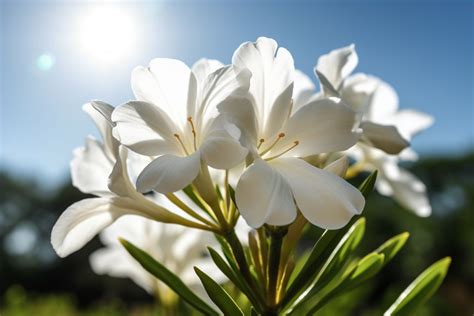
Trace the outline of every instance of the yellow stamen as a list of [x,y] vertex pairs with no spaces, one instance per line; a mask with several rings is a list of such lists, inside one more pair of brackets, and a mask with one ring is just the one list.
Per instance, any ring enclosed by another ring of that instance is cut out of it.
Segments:
[[281,139],[284,137],[285,137],[285,133],[279,133],[278,136],[272,144],[266,149],[260,153],[258,154],[261,156],[265,154],[271,150],[279,141]]
[[297,140],[295,141],[294,141],[293,145],[281,153],[277,155],[267,158],[263,159],[266,161],[269,161],[277,158],[283,155],[288,152],[294,148],[298,145],[299,145],[299,141]]
[[190,123],[191,127],[191,131],[193,135],[193,138],[194,150],[197,150],[196,137],[196,132],[192,117],[188,117],[188,122]]
[[187,156],[188,154],[189,156],[189,153],[186,148],[182,140],[181,141],[181,136],[180,138],[179,134],[178,135],[177,133],[173,135],[177,138],[178,141],[181,145],[183,149]]
[[262,144],[263,144],[265,140],[263,138],[259,140],[259,144],[257,146],[257,150],[259,150]]

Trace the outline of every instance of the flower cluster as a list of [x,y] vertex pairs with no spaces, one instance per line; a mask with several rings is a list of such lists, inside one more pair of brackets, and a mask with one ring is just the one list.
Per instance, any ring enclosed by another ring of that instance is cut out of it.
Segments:
[[[234,229],[241,215],[247,224],[246,231],[270,226],[275,231],[298,221],[308,222],[324,229],[340,229],[363,210],[365,203],[364,195],[346,180],[364,171],[379,170],[376,186],[380,193],[392,196],[404,206],[422,216],[428,216],[431,210],[424,185],[410,173],[398,166],[399,160],[416,159],[416,154],[409,147],[409,142],[414,135],[432,123],[431,116],[410,110],[397,111],[398,98],[392,87],[376,77],[360,73],[351,75],[359,61],[353,45],[332,51],[320,57],[314,70],[320,84],[319,93],[310,78],[295,68],[292,54],[272,39],[261,37],[255,42],[245,42],[235,51],[230,66],[215,60],[201,59],[190,68],[179,60],[162,58],[153,59],[148,66],[133,69],[131,84],[136,99],[116,107],[100,101],[92,101],[82,108],[95,122],[102,136],[102,142],[89,136],[84,147],[75,150],[71,166],[72,182],[80,191],[97,196],[74,203],[61,216],[52,230],[52,244],[58,255],[64,257],[78,250],[104,229],[103,240],[110,247],[93,254],[92,263],[95,271],[115,275],[128,275],[150,292],[157,286],[149,277],[130,268],[130,263],[114,265],[117,244],[110,236],[135,236],[138,244],[154,253],[153,247],[160,245],[164,262],[169,260],[178,270],[191,267],[199,257],[184,259],[189,253],[197,254],[212,232],[223,237],[232,245],[235,235]],[[167,246],[194,238],[186,247],[196,244],[196,249],[182,252],[174,263]],[[191,236],[188,229],[171,226],[171,235],[163,222],[199,229]],[[179,267],[179,260],[191,261],[188,267]]]

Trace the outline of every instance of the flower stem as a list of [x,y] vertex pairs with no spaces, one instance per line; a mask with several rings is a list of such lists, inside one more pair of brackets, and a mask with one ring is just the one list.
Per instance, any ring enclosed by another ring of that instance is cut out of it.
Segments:
[[279,228],[269,228],[270,242],[268,263],[267,270],[267,290],[267,304],[269,308],[270,315],[278,310],[278,299],[277,290],[278,286],[280,261],[282,246],[283,239],[287,232],[287,228],[277,227]]
[[258,288],[252,275],[250,271],[248,262],[243,248],[236,234],[234,229],[231,230],[222,234],[225,239],[231,248],[239,269],[248,286],[249,286],[256,296],[260,306],[254,306],[258,310],[262,310],[265,304],[261,292]]
[[172,193],[167,193],[166,196],[169,200],[171,202],[189,215],[212,228],[217,229],[219,228],[213,223],[208,220],[197,213],[182,201],[175,195]]

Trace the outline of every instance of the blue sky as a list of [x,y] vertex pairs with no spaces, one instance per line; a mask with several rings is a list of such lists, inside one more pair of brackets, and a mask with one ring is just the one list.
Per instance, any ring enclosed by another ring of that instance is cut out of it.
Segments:
[[[468,151],[474,147],[473,56],[473,2],[467,1],[318,1],[310,2],[288,1],[202,1],[148,2],[132,1],[116,4],[112,1],[2,1],[1,5],[0,31],[1,37],[0,166],[16,174],[33,177],[45,183],[54,184],[67,179],[69,162],[74,148],[81,146],[86,135],[97,135],[95,128],[81,109],[82,104],[93,99],[100,99],[118,105],[132,98],[130,86],[130,73],[135,65],[146,65],[153,57],[167,57],[178,58],[190,64],[202,57],[216,58],[228,63],[234,51],[242,41],[252,41],[261,35],[272,37],[292,52],[297,67],[311,76],[317,57],[335,48],[355,43],[359,56],[359,71],[379,76],[394,86],[399,94],[402,108],[414,108],[432,114],[436,119],[435,125],[412,141],[414,148],[425,155],[440,153],[450,155]],[[112,63],[104,63],[93,57],[80,40],[85,28],[84,17],[104,2],[131,17],[132,40],[124,38],[117,50],[128,52],[126,56]]]

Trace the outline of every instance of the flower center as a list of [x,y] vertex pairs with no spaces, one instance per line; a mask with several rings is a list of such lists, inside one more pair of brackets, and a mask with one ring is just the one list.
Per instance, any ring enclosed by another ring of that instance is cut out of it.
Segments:
[[294,144],[279,154],[278,154],[274,156],[263,159],[266,161],[269,161],[277,158],[283,155],[288,152],[294,148],[299,145],[299,141],[297,140],[292,143]]
[[183,142],[180,136],[178,135],[180,134],[175,133],[174,135],[177,139],[183,149],[187,156],[188,154],[189,156],[189,153],[186,148],[186,147]]
[[[262,156],[268,152],[284,137],[285,137],[285,133],[281,132],[283,133],[279,133],[277,138],[270,144],[270,146],[261,152],[259,152],[259,155]],[[259,146],[261,146],[264,141],[264,139],[260,139]],[[257,149],[259,148],[258,146]]]
[[[285,133],[281,132],[282,133],[279,133],[277,137],[266,149],[259,152],[258,153],[261,157],[271,151],[280,140],[286,136]],[[280,153],[276,155],[270,157],[264,158],[265,161],[269,161],[279,157],[290,151],[298,145],[299,145],[299,141],[295,140],[291,146]],[[257,150],[259,150],[262,145],[265,141],[263,138],[261,138],[258,145],[257,146]]]
[[[190,125],[191,129],[191,132],[193,136],[193,143],[194,151],[198,150],[197,149],[197,134],[194,123],[192,117],[188,117],[188,119],[187,120]],[[186,147],[185,142],[184,144],[183,140],[178,133],[175,133],[174,135],[178,141],[184,151],[186,155],[189,155],[190,154]]]
[[188,117],[188,121],[191,127],[191,131],[193,135],[193,143],[194,149],[196,152],[197,148],[197,139],[196,141],[197,136],[195,128],[192,117]]

